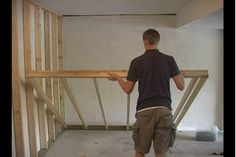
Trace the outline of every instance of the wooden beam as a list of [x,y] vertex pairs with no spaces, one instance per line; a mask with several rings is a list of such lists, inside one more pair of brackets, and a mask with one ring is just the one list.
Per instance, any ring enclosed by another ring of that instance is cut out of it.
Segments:
[[85,129],[87,128],[87,124],[84,118],[83,117],[82,113],[81,112],[78,107],[78,103],[77,103],[75,98],[71,90],[67,81],[63,78],[61,78],[61,81],[71,101],[77,113],[77,114],[79,117]]
[[102,114],[103,119],[105,124],[105,129],[108,129],[108,125],[106,121],[105,114],[102,103],[100,94],[98,86],[97,79],[95,78],[93,78],[93,81],[95,86],[96,92],[98,99],[100,107]]
[[187,88],[184,93],[184,95],[183,95],[181,100],[175,111],[173,115],[173,119],[176,119],[177,115],[179,115],[179,114],[181,111],[186,101],[190,94],[193,90],[193,89],[196,84],[198,80],[198,78],[192,78],[190,82],[187,87]]
[[[53,13],[51,13],[51,23],[52,47],[52,69],[55,70],[59,70],[58,62],[59,57],[58,56],[58,35],[57,19],[57,15]],[[53,78],[53,99],[54,103],[53,103],[56,110],[60,113],[59,98],[59,79],[57,78]],[[56,137],[58,137],[61,131],[60,123],[56,121],[55,122],[55,133]]]
[[[25,80],[26,97],[27,113],[28,124],[29,134],[30,157],[37,157],[38,155],[36,144],[36,130],[34,110],[34,98],[33,89],[30,83],[29,78],[26,77]],[[31,50],[30,25],[30,17],[31,19],[30,10],[30,0],[23,0],[23,29],[24,49],[24,56],[25,76],[32,70],[31,67]]]
[[35,79],[31,78],[30,81],[32,85],[41,97],[45,102],[50,110],[55,116],[56,119],[66,128],[67,128],[67,126],[65,122],[61,116],[58,112],[53,106],[52,102],[51,101],[48,97],[44,92],[42,88],[41,88],[39,84]]
[[120,76],[125,77],[127,75],[127,71],[125,70],[82,70],[72,71],[68,70],[58,71],[54,71],[50,70],[52,71],[45,71],[37,72],[35,71],[30,74],[28,74],[28,77],[40,77],[44,78],[59,77],[76,78],[107,78],[110,76],[106,73],[111,72],[115,72],[119,74]]
[[[109,78],[108,72],[112,72],[116,73],[122,77],[127,77],[127,70],[63,70],[57,71],[50,70],[46,71],[41,71],[39,72],[33,71],[26,76],[28,77],[32,77],[37,78],[35,77],[42,78],[51,78],[55,77],[74,78]],[[202,77],[208,77],[208,71],[206,70],[182,70],[180,71],[184,72],[184,76],[185,78]]]
[[[131,127],[130,126],[128,130],[127,130],[126,125],[109,125],[107,129],[106,130],[123,130],[131,131],[134,129]],[[100,130],[104,130],[104,127],[106,126],[102,125],[88,125],[87,129],[86,130]],[[83,125],[68,125],[68,128],[66,129],[71,130],[84,130],[86,129],[84,129]]]
[[13,0],[12,3],[12,98],[13,116],[14,134],[15,140],[15,144],[16,156],[19,157],[24,157],[25,155],[24,147],[24,143],[22,115],[21,97],[20,94],[20,83],[19,64],[19,58],[18,39],[18,34],[17,15],[17,4],[16,0]]
[[127,97],[127,124],[126,129],[129,130],[129,124],[130,110],[130,94],[128,94]]
[[[50,35],[50,16],[49,11],[44,11],[44,38],[45,56],[45,70],[51,70],[51,52]],[[50,145],[55,139],[55,131],[53,115],[51,111],[49,110],[47,110],[47,116],[48,134],[48,145]],[[46,91],[47,95],[51,101],[52,99],[52,87],[51,78],[46,78],[45,82],[46,86]]]
[[[58,49],[59,65],[59,70],[63,70],[64,68],[63,51],[64,53],[63,48],[63,40],[62,23],[62,17],[60,16],[58,16]],[[60,96],[60,113],[65,121],[65,112],[64,95],[64,88],[62,82],[61,84],[61,80],[59,80]],[[63,130],[63,127],[62,128]]]
[[183,107],[181,111],[174,120],[174,123],[176,127],[177,129],[177,127],[183,118],[190,106],[197,95],[205,82],[207,79],[207,77],[201,77],[201,78],[199,77],[196,84],[193,88],[193,89],[184,103]]
[[[35,55],[36,71],[38,70],[42,70],[42,65],[41,48],[41,30],[40,13],[41,9],[40,6],[34,6],[34,12],[35,18],[34,16],[35,26]],[[46,149],[48,148],[47,144],[47,140],[46,133],[47,135],[46,128],[46,116],[45,111],[46,113],[45,106],[44,101],[43,101],[40,99],[38,99],[38,118],[39,122],[40,146],[41,149]],[[42,87],[43,86],[42,81],[40,78],[39,83],[40,87]]]

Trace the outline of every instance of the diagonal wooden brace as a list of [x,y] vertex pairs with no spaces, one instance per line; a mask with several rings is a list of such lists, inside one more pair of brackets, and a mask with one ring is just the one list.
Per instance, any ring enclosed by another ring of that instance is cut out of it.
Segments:
[[75,98],[71,90],[67,81],[65,80],[67,79],[61,78],[62,83],[64,87],[64,88],[66,91],[75,109],[80,119],[83,124],[84,128],[87,129],[87,124],[85,120],[82,115],[81,111],[79,109]]
[[99,103],[103,118],[105,125],[105,129],[108,129],[108,125],[106,121],[104,109],[102,104],[101,97],[98,86],[97,79],[95,78],[93,78],[94,83],[96,91],[96,92],[98,99]]
[[205,82],[206,81],[208,77],[200,77],[196,78],[193,78],[190,83],[182,98],[182,99],[175,113],[173,119],[174,117],[174,122],[176,129],[180,122],[183,118],[190,106],[197,95]]
[[42,88],[41,88],[39,84],[34,78],[30,78],[29,81],[30,79],[31,84],[42,98],[45,102],[48,107],[55,116],[57,120],[61,122],[61,124],[65,127],[63,128],[67,128],[67,126],[64,120],[61,116],[54,108],[51,101],[50,100],[44,92]]

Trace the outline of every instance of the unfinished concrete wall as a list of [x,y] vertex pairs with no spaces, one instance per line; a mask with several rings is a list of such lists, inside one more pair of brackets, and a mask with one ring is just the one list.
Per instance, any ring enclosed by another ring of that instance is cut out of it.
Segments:
[[[69,70],[88,69],[128,69],[131,59],[144,53],[142,38],[142,32],[149,28],[155,28],[160,32],[161,36],[159,47],[160,51],[164,52],[175,57],[180,69],[205,69],[209,70],[209,78],[196,98],[180,125],[179,129],[185,130],[204,129],[208,129],[216,125],[222,129],[222,119],[223,93],[221,90],[223,86],[223,61],[222,30],[206,30],[187,28],[175,30],[176,16],[83,16],[79,17],[68,17],[64,18],[65,65],[65,69]],[[99,79],[98,81],[108,125],[126,125],[126,94],[120,88],[117,82],[111,82],[105,79]],[[89,124],[103,124],[102,115],[100,110],[92,79],[68,79],[71,85],[72,90],[76,97],[81,110]],[[66,119],[67,123],[75,125],[81,123],[68,99],[65,100],[68,105]],[[174,111],[179,102],[183,92],[178,91],[171,80],[172,101],[173,100],[172,106]],[[130,119],[132,124],[135,120],[134,116],[135,112],[136,102],[138,95],[136,83],[135,89],[131,95],[131,110]],[[190,81],[186,79],[186,84]]]

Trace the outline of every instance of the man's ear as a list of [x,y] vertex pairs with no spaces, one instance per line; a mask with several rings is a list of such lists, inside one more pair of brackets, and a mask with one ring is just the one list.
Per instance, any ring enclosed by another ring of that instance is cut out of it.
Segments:
[[148,40],[144,39],[143,41],[145,46],[149,45],[148,44]]

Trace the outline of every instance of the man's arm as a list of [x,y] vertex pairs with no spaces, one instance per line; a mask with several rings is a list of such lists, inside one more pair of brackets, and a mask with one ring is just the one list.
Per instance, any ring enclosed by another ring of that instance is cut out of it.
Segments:
[[179,90],[183,91],[184,87],[185,89],[185,83],[184,78],[183,74],[184,75],[182,71],[181,73],[171,78],[174,80],[176,86]]
[[134,87],[135,83],[132,81],[126,80],[128,81],[123,80],[123,78],[121,78],[118,74],[114,73],[107,73],[112,77],[108,78],[108,79],[112,81],[118,81],[120,86],[123,90],[125,93],[130,94],[132,91]]

